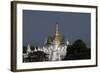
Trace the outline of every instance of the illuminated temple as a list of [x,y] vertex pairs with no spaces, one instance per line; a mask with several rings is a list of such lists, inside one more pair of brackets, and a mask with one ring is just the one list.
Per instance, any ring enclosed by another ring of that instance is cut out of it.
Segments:
[[61,60],[66,56],[67,52],[67,46],[69,45],[69,41],[68,40],[64,40],[66,39],[60,34],[58,27],[58,23],[56,23],[56,26],[54,34],[49,37],[48,38],[45,42],[45,43],[42,48],[35,49],[37,48],[35,48],[32,52],[31,48],[31,47],[29,44],[27,47],[27,54],[31,52],[35,53],[34,52],[38,51],[42,51],[47,54],[48,54],[48,60],[51,61],[60,61]]

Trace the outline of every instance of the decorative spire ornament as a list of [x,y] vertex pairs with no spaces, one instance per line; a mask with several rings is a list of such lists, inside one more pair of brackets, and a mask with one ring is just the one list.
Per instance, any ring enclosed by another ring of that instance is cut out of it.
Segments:
[[61,38],[62,38],[60,33],[59,32],[58,23],[56,21],[56,30],[54,35],[53,36],[53,44],[59,45],[61,42]]

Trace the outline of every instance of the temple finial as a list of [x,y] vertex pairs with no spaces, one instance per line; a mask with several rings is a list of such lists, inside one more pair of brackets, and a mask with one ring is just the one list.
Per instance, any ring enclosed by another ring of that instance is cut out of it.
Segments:
[[58,32],[58,23],[56,21],[56,32]]

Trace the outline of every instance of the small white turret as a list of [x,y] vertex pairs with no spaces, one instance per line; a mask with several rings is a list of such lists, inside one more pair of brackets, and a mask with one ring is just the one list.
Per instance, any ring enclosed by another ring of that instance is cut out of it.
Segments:
[[66,44],[69,45],[70,45],[69,41],[67,39]]
[[38,51],[40,51],[40,48],[38,48]]
[[27,53],[28,55],[31,51],[32,53],[30,45],[28,43],[27,49]]
[[35,48],[34,51],[35,52],[38,50]]

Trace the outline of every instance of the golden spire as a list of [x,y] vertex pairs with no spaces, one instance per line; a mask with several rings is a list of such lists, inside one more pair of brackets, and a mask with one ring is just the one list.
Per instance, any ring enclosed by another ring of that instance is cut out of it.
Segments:
[[58,25],[57,21],[56,23],[56,29],[55,33],[53,37],[54,38],[53,41],[54,44],[58,44],[58,46],[61,42],[61,36],[59,32]]

